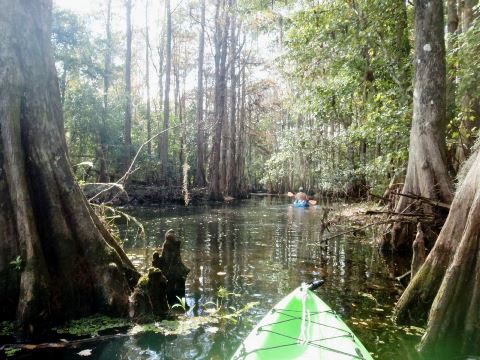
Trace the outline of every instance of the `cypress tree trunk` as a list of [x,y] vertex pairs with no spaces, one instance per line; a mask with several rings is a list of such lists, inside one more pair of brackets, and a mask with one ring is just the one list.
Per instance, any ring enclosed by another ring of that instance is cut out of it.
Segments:
[[226,13],[225,9],[220,9],[220,7],[225,7],[224,1],[218,0],[216,8],[215,52],[215,97],[214,110],[215,118],[214,131],[212,143],[212,150],[209,165],[209,196],[210,200],[221,201],[223,197],[221,186],[221,174],[220,169],[222,132],[225,119],[226,68],[226,61],[228,41],[229,16]]
[[[446,69],[443,21],[443,2],[439,0],[415,0],[415,24],[416,28],[415,51],[416,75],[415,79],[412,128],[410,134],[409,157],[406,177],[402,193],[419,195],[434,200],[450,204],[452,197],[450,181],[446,166],[446,149],[445,140],[446,118]],[[415,226],[398,222],[393,226],[390,236],[384,238],[382,247],[397,250],[411,247]],[[400,213],[412,207],[413,200],[402,196],[396,206],[395,212]],[[422,210],[428,213],[435,212],[431,207],[424,206]],[[445,214],[437,214],[440,218]]]
[[201,27],[199,35],[199,49],[198,62],[197,85],[197,112],[196,116],[197,126],[197,137],[196,141],[197,149],[196,176],[196,182],[197,186],[202,187],[206,186],[205,164],[204,145],[205,147],[203,108],[204,92],[203,81],[205,40],[205,0],[201,0]]
[[125,109],[124,132],[124,169],[127,170],[130,163],[132,148],[131,132],[132,124],[132,111],[131,88],[131,72],[132,50],[132,27],[131,22],[132,0],[126,0],[126,17],[127,21],[126,36],[125,80]]
[[229,147],[227,155],[227,172],[226,177],[227,188],[226,190],[228,195],[236,197],[238,195],[237,180],[236,149],[236,143],[237,139],[236,128],[236,99],[236,92],[237,80],[236,69],[237,47],[236,22],[235,7],[236,3],[235,0],[230,0],[230,10],[232,13],[230,36],[230,112],[229,117],[230,121],[229,126]]
[[241,71],[241,92],[239,102],[239,116],[238,137],[236,154],[237,176],[237,182],[236,187],[240,193],[241,197],[246,197],[248,191],[246,183],[245,174],[245,155],[247,151],[246,146],[246,129],[245,125],[246,111],[246,79],[245,68],[246,64],[243,64]]
[[[129,294],[138,277],[136,270],[92,210],[75,180],[68,160],[57,77],[50,42],[51,0],[20,1],[0,0],[0,96],[0,229],[0,318],[16,318],[24,334],[35,334],[49,324],[69,318],[101,312],[127,315]],[[10,262],[18,257],[18,267],[11,266]]]
[[422,339],[419,349],[423,352],[428,353],[435,358],[451,358],[469,354],[477,354],[480,350],[480,334],[477,327],[480,322],[480,279],[480,154],[478,150],[469,160],[465,170],[467,174],[455,196],[450,213],[435,245],[423,266],[408,287],[397,305],[397,315],[401,320],[407,312],[414,316],[424,312],[431,307],[428,319],[427,331]]
[[[145,45],[146,51],[145,55],[146,77],[145,81],[146,81],[147,100],[146,109],[147,131],[147,139],[150,139],[152,135],[151,128],[151,113],[150,90],[150,62],[149,45],[150,47],[149,40],[149,27],[148,20],[149,4],[148,0],[146,0],[145,5]],[[147,152],[150,157],[152,153],[151,141],[147,145]]]
[[163,132],[161,136],[160,163],[160,180],[161,184],[165,185],[167,181],[168,159],[168,148],[170,120],[170,85],[172,61],[172,30],[171,7],[170,0],[166,0],[166,52],[165,84],[164,102],[163,109]]
[[[158,80],[159,92],[159,108],[158,112],[162,115],[159,115],[158,122],[158,133],[162,128],[163,110],[163,102],[164,84],[163,80],[164,70],[165,35],[166,29],[166,23],[165,19],[163,20],[160,35],[160,41],[158,49],[159,59],[159,70],[158,68],[159,76]],[[162,136],[158,136],[157,147],[157,153],[159,162],[161,162],[162,146]],[[167,7],[163,8],[164,16],[166,16],[166,8]]]
[[109,179],[107,171],[107,162],[106,158],[107,152],[107,145],[106,141],[107,135],[108,105],[108,94],[110,86],[111,68],[111,50],[112,44],[111,21],[111,14],[112,0],[108,0],[107,5],[106,37],[106,45],[104,61],[103,84],[103,99],[102,120],[102,124],[100,125],[99,140],[99,144],[97,150],[97,154],[100,164],[98,182],[109,182]]

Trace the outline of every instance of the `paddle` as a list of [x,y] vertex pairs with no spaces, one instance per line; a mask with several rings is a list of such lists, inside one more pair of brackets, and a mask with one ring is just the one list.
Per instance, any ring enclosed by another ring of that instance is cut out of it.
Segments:
[[308,289],[310,289],[312,291],[318,288],[324,284],[325,282],[325,280],[323,279],[317,279],[319,280],[315,280],[307,284]]
[[[308,200],[309,204],[313,206],[315,206],[317,203],[317,201],[315,200]],[[288,191],[287,196],[292,197],[296,196],[291,192],[289,192]]]

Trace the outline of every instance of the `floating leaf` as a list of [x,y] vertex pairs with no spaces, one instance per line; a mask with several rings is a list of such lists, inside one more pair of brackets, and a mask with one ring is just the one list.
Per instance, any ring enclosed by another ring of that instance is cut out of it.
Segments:
[[83,350],[77,353],[79,355],[84,357],[89,356],[93,355],[92,354],[92,349],[86,349],[84,350]]

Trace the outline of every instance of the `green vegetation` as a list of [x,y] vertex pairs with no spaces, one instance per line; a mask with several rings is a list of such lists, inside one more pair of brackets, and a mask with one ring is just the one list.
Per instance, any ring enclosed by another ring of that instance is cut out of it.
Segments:
[[23,267],[24,263],[24,262],[21,256],[19,254],[14,260],[10,262],[10,265],[14,267],[16,270],[21,271]]
[[407,159],[408,136],[411,114],[411,93],[412,57],[408,35],[407,10],[396,2],[382,3],[375,1],[364,0],[355,2],[329,1],[307,8],[291,15],[286,36],[286,50],[282,60],[282,69],[290,84],[289,116],[286,121],[273,123],[277,139],[274,154],[267,163],[267,171],[263,179],[270,189],[284,191],[302,184],[313,190],[321,190],[328,193],[363,194],[370,188],[383,191],[393,175],[403,167]]
[[[115,221],[121,219],[138,227],[137,237],[144,238],[143,226],[127,214],[103,204],[90,206],[89,202],[131,203],[124,190],[135,189],[142,195],[135,199],[140,204],[183,200],[186,205],[195,198],[229,203],[256,190],[282,194],[303,187],[309,195],[354,199],[375,197],[385,205],[388,227],[377,240],[382,252],[413,253],[410,283],[395,307],[396,322],[425,321],[428,327],[419,347],[423,353],[442,354],[441,347],[453,332],[464,339],[453,340],[461,355],[480,352],[480,334],[476,329],[478,318],[479,268],[480,151],[478,145],[480,122],[480,7],[477,0],[394,0],[254,1],[250,0],[194,1],[99,0],[80,14],[52,4],[52,0],[20,2],[3,0],[0,4],[0,95],[0,227],[1,320],[16,320],[18,333],[28,338],[41,334],[43,324],[55,323],[67,316],[87,316],[57,331],[81,335],[132,325],[126,320],[91,315],[99,310],[120,316],[129,313],[129,300],[141,275],[122,249]],[[208,312],[219,319],[232,320],[245,311],[228,306],[233,295],[221,287]],[[89,189],[102,188],[112,196],[88,196]],[[183,291],[187,268],[174,287]],[[363,293],[366,299],[379,305],[371,294]],[[188,309],[185,298],[175,308]]]
[[[266,36],[281,32],[281,42],[272,42],[275,69],[264,79],[256,79],[257,67],[249,64],[252,79],[237,73],[239,116],[245,116],[243,128],[237,123],[236,133],[245,153],[245,185],[254,189],[262,188],[274,192],[284,192],[303,186],[314,192],[361,196],[370,191],[381,195],[392,181],[404,175],[408,158],[409,131],[413,112],[414,36],[413,7],[400,1],[382,2],[367,0],[348,2],[333,0],[327,2],[306,4],[299,10],[293,2],[271,7],[263,2],[242,2],[238,7],[245,37]],[[77,174],[83,180],[96,182],[102,155],[106,160],[109,178],[117,179],[122,175],[124,86],[123,74],[119,65],[105,70],[104,58],[107,49],[115,64],[123,56],[120,31],[114,31],[108,45],[104,36],[92,33],[82,17],[64,10],[56,10],[53,35],[60,80],[66,76],[64,109],[68,144]],[[196,109],[194,90],[184,83],[186,74],[196,71],[193,51],[180,52],[180,43],[191,50],[197,43],[180,7],[172,18],[176,45],[173,50],[176,60],[174,72],[175,113],[169,117],[170,126],[168,164],[169,184],[184,187],[188,196],[188,187],[197,182],[196,174],[183,173],[183,165],[196,169],[198,135],[195,123]],[[457,31],[449,35],[448,60],[448,77],[457,79],[452,101],[448,102],[449,125],[447,134],[448,154],[454,173],[462,161],[457,150],[458,144],[475,137],[477,131],[475,101],[466,106],[465,95],[477,93],[479,84],[476,53],[479,47],[479,25],[475,16],[468,31]],[[155,147],[158,142],[155,138],[139,154],[132,180],[150,183],[159,181]],[[138,88],[132,93],[135,116],[132,132],[133,146],[136,151],[147,140],[147,100]],[[107,116],[102,120],[103,84],[106,74],[109,80]],[[206,126],[203,140],[207,145],[213,140],[213,128]],[[159,122],[153,121],[150,126],[150,136],[162,131]],[[148,116],[162,119],[163,111],[160,106]],[[156,57],[151,53],[156,76],[165,77],[155,63]],[[214,97],[210,99],[206,88],[207,105],[214,106]],[[140,61],[136,68],[141,74],[146,70]],[[266,55],[260,51],[255,55],[266,62]],[[99,145],[105,149],[103,155],[98,152]],[[473,125],[465,127],[465,120]],[[206,73],[216,70],[208,67]],[[93,166],[83,166],[87,162]]]
[[64,326],[53,329],[60,334],[68,334],[78,336],[99,336],[100,332],[108,330],[127,327],[131,327],[133,324],[129,319],[123,318],[114,318],[102,315],[96,315],[88,317],[71,321]]
[[[210,315],[204,316],[178,315],[172,320],[166,320],[156,321],[145,324],[137,324],[126,318],[116,318],[100,315],[96,315],[76,320],[71,321],[64,326],[53,329],[60,334],[67,334],[77,336],[99,336],[103,331],[129,327],[128,333],[132,335],[145,332],[153,332],[168,335],[186,335],[201,327],[212,324],[217,324],[221,322],[236,322],[238,318],[258,304],[258,302],[250,302],[240,309],[236,309],[233,307],[224,308],[224,303],[231,295],[240,296],[232,293],[228,293],[222,286],[218,291],[217,296],[217,303],[210,303],[217,306],[213,309],[207,307],[206,311]],[[181,309],[185,312],[194,308],[189,309],[185,298],[179,299],[179,303],[172,306],[171,309]],[[12,324],[7,322],[3,322],[0,335],[8,335],[13,329]],[[148,280],[148,276],[143,276],[138,283],[144,282]]]
[[14,334],[14,323],[12,322],[7,321],[4,321],[0,322],[0,336],[9,336]]
[[22,350],[20,348],[8,347],[4,349],[4,352],[7,357],[12,357],[16,354]]

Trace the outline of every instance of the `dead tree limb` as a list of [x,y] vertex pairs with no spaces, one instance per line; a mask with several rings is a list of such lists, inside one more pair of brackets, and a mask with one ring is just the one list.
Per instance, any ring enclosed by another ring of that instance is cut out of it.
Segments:
[[400,213],[392,211],[381,211],[369,210],[365,212],[365,215],[374,215],[385,214],[395,216],[415,217],[420,218],[434,218],[432,217],[434,216],[420,213]]
[[425,202],[433,206],[442,208],[450,210],[450,206],[449,204],[438,201],[433,200],[419,195],[412,194],[408,194],[397,192],[391,192],[392,195],[402,196],[405,197]]
[[395,221],[393,220],[389,219],[391,220],[387,220],[379,222],[368,224],[357,228],[351,229],[347,231],[336,234],[329,237],[321,240],[321,244],[323,242],[326,242],[337,237],[338,237],[351,233],[365,229],[372,226],[389,224]]

